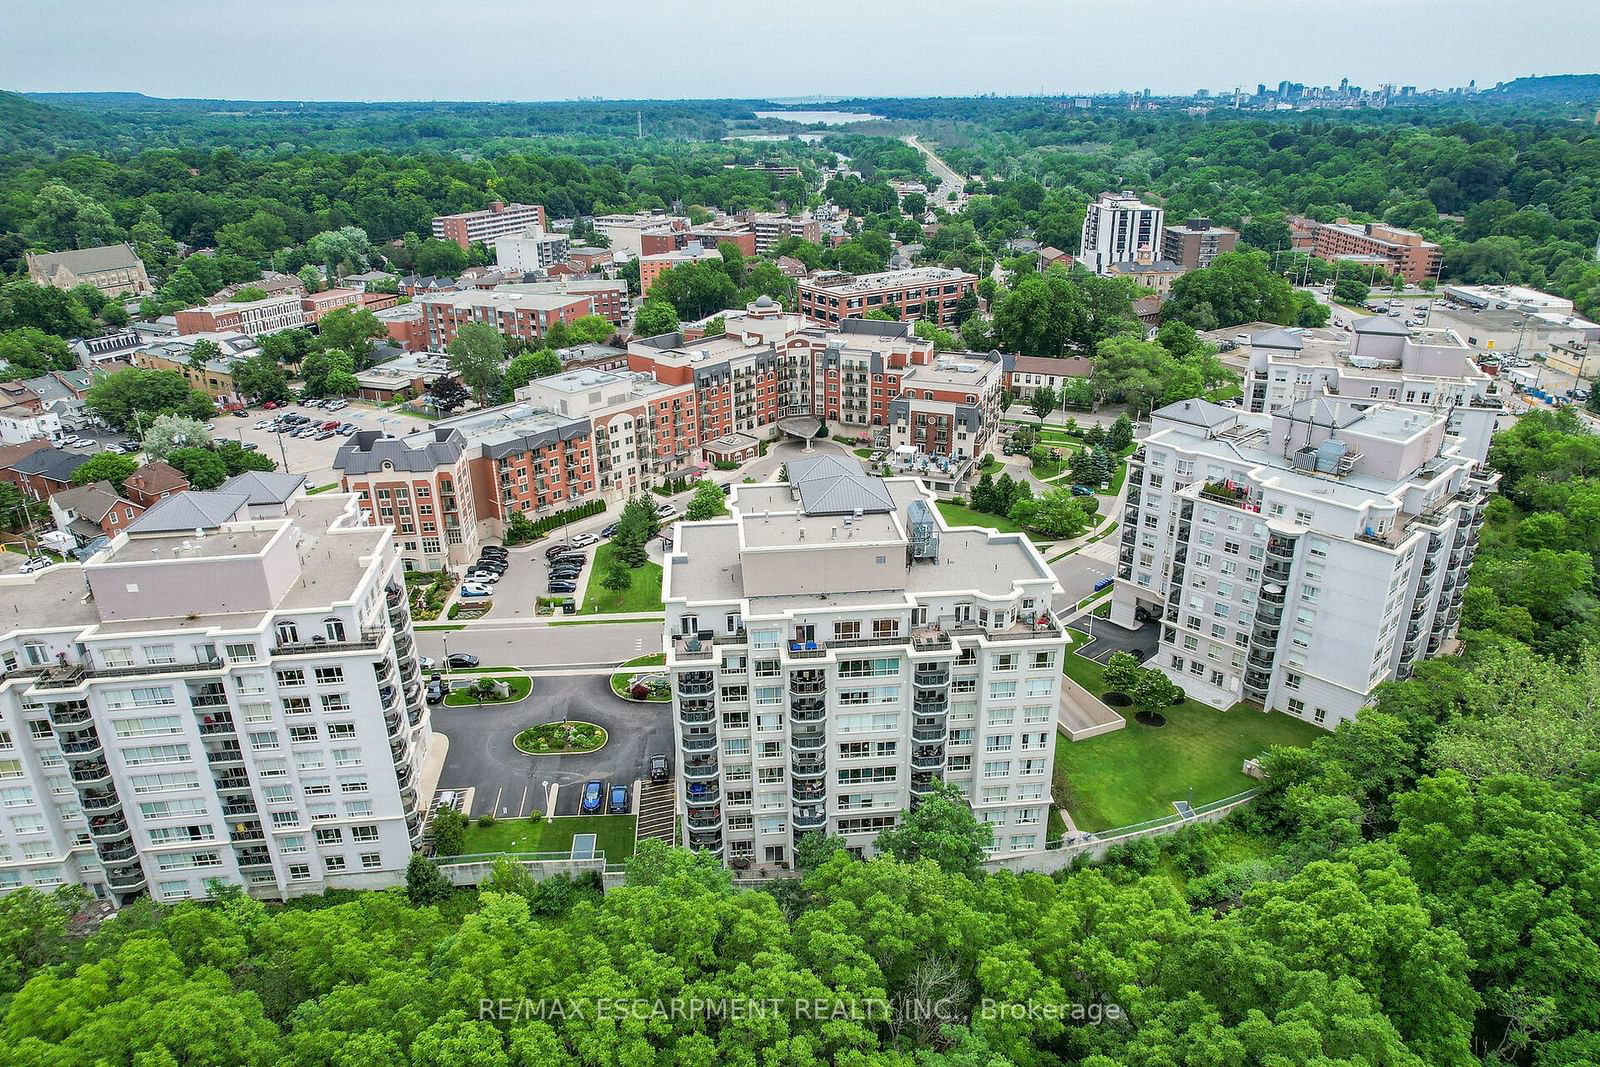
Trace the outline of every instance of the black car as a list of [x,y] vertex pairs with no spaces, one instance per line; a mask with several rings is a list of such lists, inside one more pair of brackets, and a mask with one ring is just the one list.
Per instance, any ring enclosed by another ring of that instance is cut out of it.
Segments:
[[507,558],[509,554],[507,550],[501,546],[485,545],[480,548],[480,556],[493,556],[503,559]]
[[629,788],[626,784],[613,783],[608,791],[608,813],[613,814],[627,814],[630,806]]
[[428,684],[426,691],[426,700],[428,704],[439,704],[445,699],[445,688],[443,682],[438,676],[434,676]]
[[666,781],[669,775],[668,757],[663,752],[650,755],[648,763],[649,769],[649,776],[651,781]]
[[545,554],[547,559],[566,553],[576,552],[581,550],[576,546],[570,545],[564,542],[560,542],[548,547]]
[[477,667],[481,661],[476,655],[465,653],[453,653],[447,657],[446,664],[453,669],[468,669]]
[[730,495],[732,488],[732,483],[723,483],[719,485],[720,492],[725,496]]
[[503,574],[509,569],[508,564],[503,561],[497,560],[490,558],[481,558],[473,565],[472,569],[483,571],[491,571],[498,574]]
[[562,558],[551,564],[549,573],[554,574],[562,572],[579,573],[585,565],[585,561],[580,558],[575,559]]
[[571,581],[552,581],[548,583],[547,592],[551,594],[564,593],[575,593],[577,590],[576,584]]
[[620,527],[620,522],[613,522],[603,528],[600,532],[602,537],[609,538],[614,536]]

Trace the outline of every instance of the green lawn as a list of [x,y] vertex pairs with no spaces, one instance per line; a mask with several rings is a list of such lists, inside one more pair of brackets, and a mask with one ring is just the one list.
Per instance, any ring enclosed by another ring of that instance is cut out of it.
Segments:
[[[955,526],[974,526],[989,527],[1003,533],[1027,532],[1016,524],[1004,517],[981,512],[940,499],[936,505],[948,524]],[[1036,541],[1046,540],[1028,532],[1029,537]]]
[[592,833],[597,835],[596,848],[604,852],[608,862],[619,862],[631,856],[634,849],[635,816],[631,815],[557,817],[553,822],[528,818],[497,820],[491,827],[480,827],[474,822],[467,826],[462,855],[502,852],[564,852],[570,850],[573,834]]
[[580,612],[584,614],[660,611],[664,608],[662,597],[663,568],[659,563],[647,562],[631,571],[632,583],[628,589],[615,592],[604,587],[601,582],[609,569],[615,549],[615,543],[608,541],[597,548]]
[[[1065,806],[1080,829],[1098,831],[1175,814],[1171,802],[1191,799],[1198,805],[1236,794],[1257,784],[1241,772],[1243,761],[1274,745],[1305,746],[1325,731],[1278,712],[1262,713],[1242,704],[1224,712],[1189,699],[1184,704],[1166,709],[1167,726],[1157,729],[1141,726],[1130,715],[1124,729],[1076,743],[1058,736],[1053,787],[1057,803]],[[1064,671],[1096,696],[1102,692],[1101,665],[1069,652]],[[1075,644],[1082,638],[1074,632]]]
[[[527,697],[532,687],[532,680],[526,676],[513,675],[492,679],[507,683],[510,693],[504,700],[492,699],[484,701],[482,706],[487,706],[518,701]],[[446,695],[444,702],[446,706],[478,706],[479,702],[466,690],[453,690]]]

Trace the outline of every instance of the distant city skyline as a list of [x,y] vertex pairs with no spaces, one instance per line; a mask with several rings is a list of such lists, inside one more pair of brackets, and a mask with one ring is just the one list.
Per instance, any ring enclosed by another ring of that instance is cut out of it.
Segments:
[[1119,91],[1179,95],[1293,81],[1311,85],[1414,85],[1423,90],[1477,83],[1481,87],[1532,74],[1587,73],[1597,69],[1600,5],[1572,5],[1566,0],[1524,0],[1511,16],[1499,0],[1453,0],[1441,24],[1441,4],[1400,7],[1377,0],[1356,0],[1313,10],[1275,0],[1213,0],[1132,10],[1114,0],[1022,0],[985,10],[942,2],[814,0],[801,11],[790,5],[713,0],[690,4],[616,0],[602,7],[525,5],[489,0],[464,0],[454,5],[393,0],[379,8],[305,0],[251,6],[247,20],[215,2],[176,0],[146,6],[101,1],[9,0],[0,11],[0,88],[24,92],[127,91],[153,96],[252,100],[465,101],[548,101],[600,96],[609,99],[754,99],[870,96],[1081,95]]

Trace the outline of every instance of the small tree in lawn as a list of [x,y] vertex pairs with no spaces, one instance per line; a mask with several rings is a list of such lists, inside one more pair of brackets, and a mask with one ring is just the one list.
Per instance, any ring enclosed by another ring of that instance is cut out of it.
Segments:
[[1161,710],[1171,705],[1178,697],[1178,688],[1160,669],[1147,668],[1142,670],[1130,695],[1134,703],[1147,719],[1165,719],[1160,714]]
[[1140,682],[1143,669],[1133,655],[1125,651],[1118,651],[1111,656],[1106,665],[1103,675],[1104,682],[1108,690],[1124,692],[1132,695]]
[[611,565],[603,576],[601,581],[602,587],[614,593],[620,594],[628,590],[632,584],[632,573],[621,559],[614,558]]
[[1133,426],[1128,414],[1124,413],[1119,415],[1110,428],[1106,437],[1106,447],[1113,452],[1120,452],[1133,442]]
[[478,705],[495,696],[497,691],[496,683],[491,678],[483,678],[475,681],[471,686],[470,693]]
[[467,821],[464,815],[450,807],[442,806],[436,810],[432,823],[432,831],[435,853],[442,856],[451,856],[460,854],[463,846]]
[[719,517],[727,514],[725,499],[718,484],[711,481],[703,481],[697,486],[685,512],[685,518],[692,521],[700,521]]
[[1042,428],[1045,418],[1055,410],[1058,405],[1058,397],[1053,387],[1045,386],[1036,389],[1029,399],[1028,403],[1030,412],[1039,419]]
[[509,545],[518,545],[534,540],[537,535],[536,526],[522,511],[512,511],[508,520],[504,540]]

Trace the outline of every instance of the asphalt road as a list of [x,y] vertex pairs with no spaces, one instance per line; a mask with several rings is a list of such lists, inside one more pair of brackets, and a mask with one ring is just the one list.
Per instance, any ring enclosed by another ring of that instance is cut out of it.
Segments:
[[[531,696],[517,703],[483,708],[434,706],[433,727],[450,737],[449,750],[438,786],[444,790],[477,787],[471,816],[489,813],[508,818],[546,810],[550,785],[557,785],[555,806],[558,814],[576,814],[583,782],[593,779],[630,785],[647,776],[649,754],[671,751],[670,704],[634,704],[612,695],[606,675],[536,678]],[[608,730],[608,743],[598,752],[580,756],[529,756],[517,751],[513,743],[517,732],[532,725],[560,721],[566,718],[595,722]]]
[[1064,591],[1058,607],[1070,606],[1090,594],[1097,581],[1114,575],[1116,554],[1120,547],[1120,527],[1117,532],[1051,565]]
[[447,651],[477,654],[484,666],[564,667],[612,666],[640,655],[662,651],[662,625],[659,621],[573,625],[528,624],[499,627],[477,625],[456,631],[417,630],[416,637],[420,653],[441,661]]

